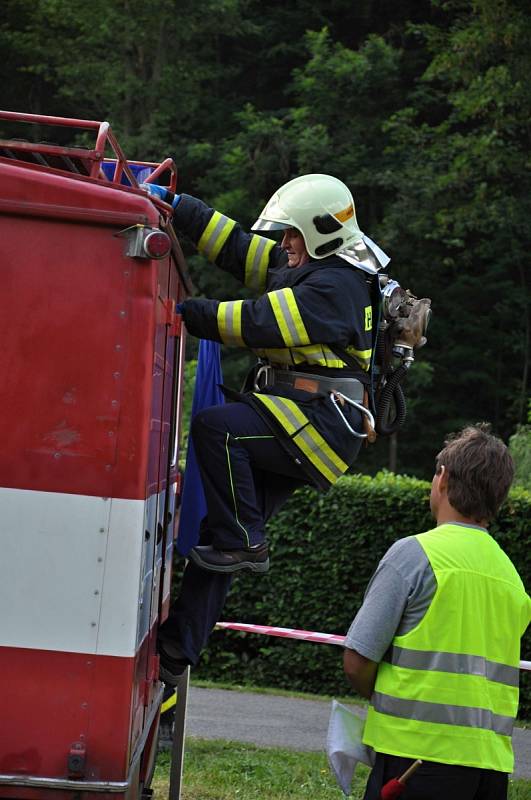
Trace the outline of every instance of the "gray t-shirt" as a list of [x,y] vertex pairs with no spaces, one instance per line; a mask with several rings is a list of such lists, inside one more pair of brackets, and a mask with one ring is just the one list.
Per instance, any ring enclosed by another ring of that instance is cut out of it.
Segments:
[[[428,609],[437,587],[436,579],[427,556],[415,536],[411,536],[399,540],[392,545],[381,560],[367,587],[362,606],[353,621],[346,636],[345,646],[376,662],[380,662],[390,645],[395,635],[403,635],[414,629],[422,620]],[[448,524],[484,530],[481,526],[452,522]]]
[[390,547],[380,562],[366,589],[363,604],[353,621],[346,636],[345,646],[376,662],[380,662],[396,634],[403,635],[418,625],[427,611],[436,589],[436,580],[429,561],[423,549],[415,537],[411,536],[399,540]]

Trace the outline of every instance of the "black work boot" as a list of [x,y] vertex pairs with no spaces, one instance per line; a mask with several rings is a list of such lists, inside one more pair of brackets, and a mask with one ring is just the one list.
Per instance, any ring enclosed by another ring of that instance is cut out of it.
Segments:
[[159,655],[159,676],[161,681],[168,687],[176,687],[187,666],[189,666],[189,662],[185,659],[171,653],[172,646],[167,646],[159,639],[157,643],[157,647]]
[[198,567],[210,571],[221,573],[230,573],[242,570],[247,570],[258,573],[266,573],[269,568],[268,546],[265,542],[257,545],[237,550],[218,550],[211,546],[195,546],[188,555],[191,561]]

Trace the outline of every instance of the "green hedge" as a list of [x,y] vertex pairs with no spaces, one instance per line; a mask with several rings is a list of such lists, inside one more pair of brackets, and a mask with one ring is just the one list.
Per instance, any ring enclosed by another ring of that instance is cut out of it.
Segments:
[[[300,489],[268,526],[271,554],[271,569],[266,576],[241,575],[235,578],[222,619],[345,634],[361,602],[365,587],[380,558],[395,540],[434,527],[429,510],[429,484],[412,478],[384,473],[372,478],[365,476],[346,476],[324,496],[308,489]],[[345,694],[348,689],[342,670],[341,651],[338,647],[237,632],[215,631],[195,673],[197,677],[331,694]],[[527,544],[526,520],[531,517],[531,494],[522,489],[514,489],[491,531],[516,565],[527,587],[531,586],[531,549]],[[528,672],[522,679],[521,716],[531,717],[531,680]],[[531,636],[528,632],[522,658],[531,659]]]

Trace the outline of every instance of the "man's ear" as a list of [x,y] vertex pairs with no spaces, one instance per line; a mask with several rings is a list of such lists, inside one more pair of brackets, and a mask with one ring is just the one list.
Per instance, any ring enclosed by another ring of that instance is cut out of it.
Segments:
[[444,465],[440,465],[440,471],[436,477],[437,483],[437,488],[440,494],[447,494],[448,484],[448,473],[446,468]]

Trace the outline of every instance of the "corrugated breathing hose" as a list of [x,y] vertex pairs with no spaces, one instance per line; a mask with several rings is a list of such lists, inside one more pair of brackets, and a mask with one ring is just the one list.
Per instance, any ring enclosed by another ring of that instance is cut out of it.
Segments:
[[[405,364],[401,364],[397,369],[387,374],[387,382],[379,397],[377,402],[376,425],[375,429],[379,435],[388,436],[395,432],[403,425],[406,418],[407,411],[405,398],[403,390],[400,384],[407,374],[408,368]],[[389,421],[388,416],[392,401],[394,401],[395,413],[393,420]]]

